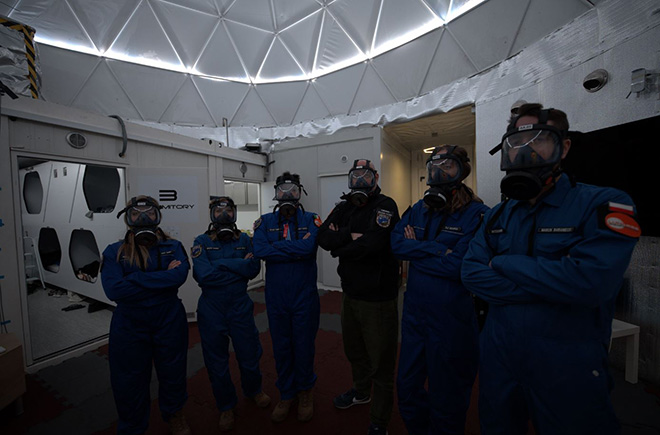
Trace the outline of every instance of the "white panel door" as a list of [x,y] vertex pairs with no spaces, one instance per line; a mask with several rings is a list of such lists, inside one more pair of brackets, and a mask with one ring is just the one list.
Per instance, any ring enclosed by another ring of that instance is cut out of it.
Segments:
[[[338,202],[340,202],[340,196],[347,191],[347,175],[335,176],[320,177],[320,182],[321,218],[325,220]],[[328,286],[339,288],[341,287],[340,279],[337,273],[338,259],[331,256],[330,253],[320,248],[320,260],[322,267],[322,284]]]

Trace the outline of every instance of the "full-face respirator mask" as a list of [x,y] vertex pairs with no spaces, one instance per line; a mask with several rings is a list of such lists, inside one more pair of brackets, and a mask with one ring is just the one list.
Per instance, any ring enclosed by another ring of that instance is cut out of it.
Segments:
[[500,169],[507,173],[501,182],[501,191],[507,197],[518,200],[529,200],[537,197],[545,186],[551,183],[561,172],[559,165],[561,161],[563,142],[567,133],[547,123],[548,111],[553,109],[540,110],[538,123],[516,126],[517,118],[510,124],[500,144],[489,153],[493,154],[500,150],[502,151]]
[[300,201],[302,192],[307,194],[300,182],[300,178],[298,174],[292,174],[288,172],[284,172],[281,176],[277,177],[275,187],[275,196],[273,199],[277,201],[278,203],[275,210],[279,210],[280,214],[286,219],[291,219],[296,213],[298,208],[303,206],[298,202]]
[[160,210],[162,208],[154,198],[146,196],[144,197],[135,197],[130,200],[128,205],[116,215],[118,219],[124,213],[124,220],[129,229],[134,235],[135,243],[142,246],[150,247],[155,245],[158,241],[157,230],[162,218]]
[[443,209],[450,201],[463,180],[469,175],[470,169],[467,164],[469,161],[468,157],[462,158],[458,155],[454,154],[457,146],[453,145],[452,146],[436,147],[427,161],[427,183],[430,187],[424,194],[423,199],[426,205],[433,209]]
[[219,240],[227,241],[232,239],[235,236],[237,227],[236,228],[237,209],[235,204],[231,198],[227,197],[219,197],[213,199],[209,205],[210,217],[211,223],[209,227],[209,231],[215,231],[216,235]]
[[361,207],[367,204],[369,197],[373,192],[377,183],[376,170],[371,167],[371,162],[368,160],[361,159],[363,160],[355,160],[353,166],[349,172],[348,177],[348,186],[350,193],[342,195],[342,199],[346,199],[357,207]]

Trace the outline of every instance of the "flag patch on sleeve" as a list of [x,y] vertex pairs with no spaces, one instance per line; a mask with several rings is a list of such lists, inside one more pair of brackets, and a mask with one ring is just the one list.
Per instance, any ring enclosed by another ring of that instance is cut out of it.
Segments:
[[641,237],[641,228],[635,217],[634,209],[632,205],[620,204],[621,203],[608,202],[599,208],[599,227],[608,229],[615,232],[629,237],[636,238]]

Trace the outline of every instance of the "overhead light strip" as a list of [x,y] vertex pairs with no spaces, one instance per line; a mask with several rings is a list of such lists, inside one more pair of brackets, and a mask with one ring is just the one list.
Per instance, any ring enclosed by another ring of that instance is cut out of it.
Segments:
[[[114,51],[111,48],[103,52],[95,48],[37,36],[33,39],[38,43],[77,52],[156,68],[176,72],[189,74],[205,78],[249,84],[261,84],[297,81],[313,80],[336,71],[370,59],[401,46],[415,39],[444,25],[487,0],[470,0],[454,11],[449,9],[446,22],[437,17],[429,22],[398,37],[392,39],[382,44],[378,47],[372,47],[371,53],[358,55],[336,63],[332,66],[321,69],[315,69],[307,74],[265,80],[257,77],[224,77],[200,73],[194,66],[185,66],[137,56],[132,56]],[[318,56],[318,46],[314,55]]]

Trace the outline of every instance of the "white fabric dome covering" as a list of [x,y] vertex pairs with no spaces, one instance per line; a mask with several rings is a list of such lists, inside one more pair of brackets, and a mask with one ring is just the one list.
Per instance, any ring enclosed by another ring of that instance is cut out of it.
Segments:
[[[582,0],[471,0],[58,0],[9,0],[0,5],[0,14],[35,28],[42,74],[42,98],[49,101],[145,123],[212,128],[227,126],[282,127],[337,118],[340,124],[352,124],[351,117],[368,110],[409,101],[457,80],[485,71],[591,9],[590,2]],[[199,137],[219,137],[212,134],[198,132]]]

